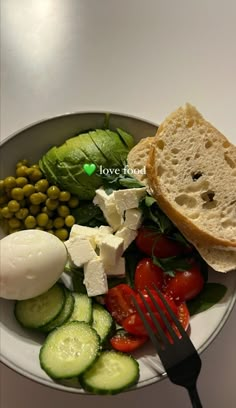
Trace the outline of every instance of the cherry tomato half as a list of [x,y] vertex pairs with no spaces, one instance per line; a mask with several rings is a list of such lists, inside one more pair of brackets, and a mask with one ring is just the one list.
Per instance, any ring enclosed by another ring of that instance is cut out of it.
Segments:
[[128,333],[122,329],[121,329],[117,331],[113,337],[111,337],[110,342],[113,348],[116,350],[123,352],[127,352],[129,353],[139,348],[144,344],[147,342],[148,338],[147,336],[135,336],[129,333]]
[[[135,312],[127,317],[127,318],[123,320],[122,325],[125,330],[133,335],[142,336],[148,335],[141,318],[137,312]],[[156,310],[156,308],[152,300],[146,291],[142,291],[142,294],[153,312],[157,320],[164,330],[165,325],[160,315]],[[155,326],[153,323],[140,295],[138,294],[136,297],[137,302],[141,309],[144,313],[151,327],[154,332],[156,331]],[[152,294],[155,299],[164,312],[169,321],[172,320],[163,303],[156,292],[152,290]],[[175,304],[168,296],[164,295],[169,305],[176,315],[178,316],[178,309]]]
[[150,256],[154,255],[159,258],[163,258],[175,256],[191,252],[191,247],[189,247],[171,239],[160,233],[156,230],[149,227],[144,226],[139,229],[138,234],[136,240],[136,244],[139,249],[144,253]]
[[135,297],[136,294],[134,290],[126,284],[120,284],[110,289],[109,289],[105,297],[105,303],[108,310],[112,316],[118,324],[122,324],[123,320],[128,316],[135,312],[136,310],[133,303],[132,296]]
[[174,277],[167,276],[166,278],[165,293],[172,297],[176,301],[181,303],[181,302],[189,300],[195,297],[200,293],[203,288],[204,284],[204,279],[200,269],[199,265],[195,263],[189,270],[185,271],[176,271]]
[[151,289],[152,288],[154,283],[159,289],[162,289],[162,287],[164,280],[164,274],[162,269],[154,264],[151,258],[143,258],[138,264],[136,268],[134,281],[136,290],[142,290],[146,288],[147,287]]

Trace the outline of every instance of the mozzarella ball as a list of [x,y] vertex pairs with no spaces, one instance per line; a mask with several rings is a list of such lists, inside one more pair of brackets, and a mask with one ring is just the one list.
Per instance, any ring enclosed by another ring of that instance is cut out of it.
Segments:
[[0,249],[1,253],[0,264],[0,297],[8,299],[22,300],[38,296],[46,291],[55,284],[63,272],[65,264],[67,260],[67,251],[65,246],[60,239],[53,235],[44,231],[38,230],[23,230],[4,237],[0,242]]

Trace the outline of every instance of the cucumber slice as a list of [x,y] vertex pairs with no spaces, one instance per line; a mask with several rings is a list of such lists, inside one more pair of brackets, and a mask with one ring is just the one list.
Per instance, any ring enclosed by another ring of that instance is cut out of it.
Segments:
[[64,307],[58,316],[52,321],[45,326],[42,327],[42,331],[45,332],[49,332],[53,330],[57,327],[58,327],[67,322],[72,314],[74,307],[74,298],[72,294],[69,290],[65,288],[65,295],[66,297]]
[[80,385],[86,390],[98,394],[115,394],[126,389],[135,384],[136,384],[139,378],[139,366],[137,361],[133,357],[114,351],[103,351],[93,365],[83,374],[80,377]]
[[100,345],[99,337],[94,329],[85,322],[77,322],[73,321],[65,324],[50,333],[40,351],[40,355],[39,356],[41,368],[51,377],[55,379],[71,378],[79,375],[85,371],[95,360],[98,354]]
[[91,323],[92,321],[92,300],[85,294],[79,293],[75,293],[74,291],[73,295],[75,300],[73,313],[72,314],[70,318],[70,321],[83,321],[87,323]]
[[51,288],[46,292],[34,298],[29,299],[25,300],[17,301],[15,305],[15,316],[17,320],[23,327],[30,328],[38,329],[47,324],[56,318],[60,313],[64,307],[65,301],[65,293],[62,285],[57,283]]
[[102,343],[104,342],[111,331],[113,326],[113,321],[112,317],[108,311],[102,306],[102,305],[94,303],[92,310],[92,314],[93,320],[92,327],[95,329],[99,336]]

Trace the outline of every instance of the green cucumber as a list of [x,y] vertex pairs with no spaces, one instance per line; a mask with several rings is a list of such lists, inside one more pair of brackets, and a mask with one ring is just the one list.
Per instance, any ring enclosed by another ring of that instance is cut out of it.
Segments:
[[79,379],[82,387],[87,391],[98,394],[116,394],[124,390],[137,383],[139,376],[139,366],[137,361],[131,356],[115,351],[103,351],[93,365],[81,375]]
[[113,326],[113,321],[112,317],[108,311],[101,305],[96,303],[93,304],[92,313],[93,321],[92,326],[96,331],[101,339],[101,343],[103,343],[104,342],[111,331]]
[[48,324],[58,317],[64,307],[66,295],[63,286],[57,283],[51,288],[46,292],[36,297],[30,299],[17,301],[15,305],[15,316],[17,320],[23,327],[27,328],[38,329]]
[[52,321],[45,326],[42,327],[42,331],[45,332],[49,332],[60,326],[68,321],[72,314],[74,307],[75,300],[72,294],[69,290],[65,288],[65,295],[66,297],[64,306],[62,310],[58,316]]
[[99,351],[100,345],[99,337],[96,332],[91,326],[84,322],[78,322],[74,321],[65,324],[51,332],[46,339],[45,343],[41,348],[39,357],[41,368],[51,377],[55,379],[62,379],[77,377],[92,365],[97,357]]
[[78,293],[73,293],[74,298],[75,302],[74,305],[74,309],[71,316],[69,320],[72,321],[83,321],[87,323],[91,323],[92,321],[92,299],[87,296],[86,294]]

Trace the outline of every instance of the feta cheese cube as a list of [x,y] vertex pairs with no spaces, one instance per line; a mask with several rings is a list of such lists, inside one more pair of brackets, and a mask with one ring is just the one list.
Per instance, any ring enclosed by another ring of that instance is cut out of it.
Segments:
[[114,265],[105,265],[105,270],[107,275],[110,276],[125,276],[125,259],[121,257],[120,257],[116,264]]
[[99,206],[102,211],[104,216],[108,223],[113,229],[115,231],[122,225],[124,220],[123,219],[121,215],[118,211],[116,205],[114,194],[114,191],[111,195],[107,195],[104,189],[100,188],[96,190],[96,194],[93,201],[94,204]]
[[104,237],[105,236],[110,235],[108,236],[112,235],[113,231],[113,229],[111,227],[107,226],[100,226],[98,229],[98,231],[95,239],[97,247],[98,245],[99,247]]
[[105,235],[102,239],[99,247],[100,249],[100,256],[104,263],[104,265],[115,265],[123,253],[124,249],[124,242],[123,238],[111,234],[109,235]]
[[99,230],[96,226],[95,228],[84,226],[78,224],[74,224],[71,229],[70,235],[70,239],[76,236],[81,236],[88,239],[90,243],[93,247],[95,250],[96,244],[96,236],[98,233]]
[[80,267],[98,255],[96,253],[88,238],[80,235],[77,235],[64,242],[68,252],[71,261],[75,266]]
[[125,211],[129,209],[138,208],[139,204],[139,202],[146,194],[146,188],[144,187],[142,188],[137,188],[120,190],[114,191],[114,197],[117,209],[118,209],[119,213],[123,216]]
[[107,277],[105,271],[103,263],[100,257],[97,256],[95,259],[93,259],[84,265],[84,284],[86,288],[88,296],[96,296],[101,295],[107,293],[108,289]]
[[124,227],[127,227],[131,229],[132,230],[136,230],[140,227],[142,219],[142,212],[140,209],[136,208],[134,209],[130,209],[126,210],[125,214],[125,218]]
[[133,230],[127,227],[121,227],[115,234],[115,236],[122,238],[123,238],[124,242],[124,252],[136,237],[137,235],[137,230]]

